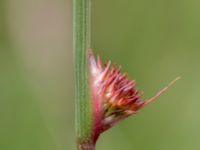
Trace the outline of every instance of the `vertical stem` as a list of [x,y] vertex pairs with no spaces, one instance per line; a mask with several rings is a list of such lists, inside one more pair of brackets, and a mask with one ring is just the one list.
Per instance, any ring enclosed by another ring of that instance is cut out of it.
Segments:
[[75,122],[76,134],[78,149],[81,150],[94,150],[95,148],[93,143],[91,139],[92,137],[92,106],[90,98],[89,88],[88,85],[89,81],[88,76],[88,61],[87,57],[88,47],[89,49],[91,45],[90,31],[91,25],[90,21],[91,15],[91,0],[73,0],[73,22],[74,38],[73,36],[74,44],[74,50],[75,72],[75,81],[76,103]]

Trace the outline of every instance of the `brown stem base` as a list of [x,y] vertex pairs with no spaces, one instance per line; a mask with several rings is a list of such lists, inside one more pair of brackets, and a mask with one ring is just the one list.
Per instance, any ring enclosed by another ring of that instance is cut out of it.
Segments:
[[80,150],[95,150],[95,143],[91,141],[81,141],[83,142],[79,143],[78,148]]

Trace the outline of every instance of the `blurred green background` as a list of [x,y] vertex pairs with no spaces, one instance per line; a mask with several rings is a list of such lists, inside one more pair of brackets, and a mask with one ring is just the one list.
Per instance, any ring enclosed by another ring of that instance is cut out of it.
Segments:
[[[157,101],[138,113],[135,117],[130,118],[103,134],[97,144],[97,150],[200,150],[200,127],[200,78],[200,71],[199,67],[200,61],[200,1],[192,0],[114,0],[93,0],[92,17],[92,44],[95,52],[101,55],[104,61],[111,59],[114,63],[122,65],[129,77],[137,80],[138,88],[145,92],[144,99],[150,97],[177,76],[182,76],[181,80]],[[0,0],[0,7],[0,127],[0,150],[75,150],[74,133],[74,88],[72,46],[72,0]]]

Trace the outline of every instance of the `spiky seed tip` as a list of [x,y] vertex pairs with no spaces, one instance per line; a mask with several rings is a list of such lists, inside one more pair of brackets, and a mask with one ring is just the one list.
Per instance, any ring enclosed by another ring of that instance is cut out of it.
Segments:
[[90,84],[92,92],[92,96],[94,115],[94,140],[98,137],[100,133],[108,129],[121,120],[122,120],[135,113],[142,108],[159,97],[162,94],[172,85],[177,81],[180,77],[179,77],[174,80],[167,86],[159,91],[156,95],[149,99],[145,101],[141,99],[143,92],[141,92],[136,88],[136,84],[135,80],[129,80],[125,73],[121,74],[121,65],[117,68],[109,61],[105,64],[103,64],[99,55],[96,61],[92,51],[90,48],[89,52],[89,60],[90,80]]

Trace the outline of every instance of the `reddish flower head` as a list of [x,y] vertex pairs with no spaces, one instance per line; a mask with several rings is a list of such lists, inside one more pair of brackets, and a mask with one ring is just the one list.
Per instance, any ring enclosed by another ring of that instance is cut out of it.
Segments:
[[111,64],[111,60],[104,64],[102,62],[99,56],[96,61],[93,55],[92,50],[89,50],[89,59],[90,81],[90,85],[92,92],[93,107],[94,115],[94,142],[98,138],[99,134],[108,129],[121,120],[126,118],[131,115],[136,113],[140,109],[146,105],[154,100],[169,88],[173,83],[180,78],[177,78],[168,85],[168,86],[164,88],[153,97],[145,101],[143,101],[141,97],[143,93],[137,90],[135,80],[129,80],[125,73],[121,74],[121,67],[115,68],[115,66]]

